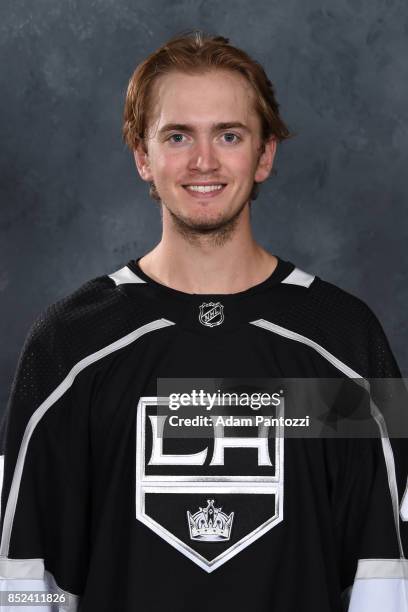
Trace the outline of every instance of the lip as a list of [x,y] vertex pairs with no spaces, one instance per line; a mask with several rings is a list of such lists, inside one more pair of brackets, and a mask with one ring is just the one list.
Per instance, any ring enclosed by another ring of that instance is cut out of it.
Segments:
[[[216,182],[193,182],[195,183],[186,184],[182,185],[185,191],[191,196],[196,199],[210,199],[218,196],[223,193],[227,185],[222,183]],[[221,189],[216,190],[205,193],[188,190],[187,187],[190,185],[204,186],[215,185],[222,185]]]

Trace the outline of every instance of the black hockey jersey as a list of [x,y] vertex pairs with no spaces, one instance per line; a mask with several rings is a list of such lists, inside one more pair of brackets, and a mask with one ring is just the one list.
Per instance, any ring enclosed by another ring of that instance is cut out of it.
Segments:
[[32,592],[43,605],[32,610],[120,612],[225,612],[229,610],[261,612],[401,612],[408,609],[407,564],[403,555],[404,525],[399,519],[399,503],[406,475],[398,463],[396,473],[392,449],[380,412],[371,412],[378,437],[305,439],[276,435],[259,436],[260,427],[230,429],[207,420],[200,435],[170,434],[170,423],[191,417],[190,404],[171,409],[157,381],[202,380],[231,381],[304,379],[364,379],[401,376],[378,320],[361,300],[279,258],[277,268],[266,281],[237,294],[188,294],[165,286],[146,276],[135,259],[114,273],[91,280],[68,297],[49,307],[33,324],[22,351],[3,425],[4,466],[0,555],[0,592]]

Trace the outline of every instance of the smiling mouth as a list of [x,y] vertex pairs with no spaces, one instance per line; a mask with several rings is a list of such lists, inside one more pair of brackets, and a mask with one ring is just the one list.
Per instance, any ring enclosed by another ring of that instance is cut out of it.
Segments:
[[220,194],[226,186],[226,184],[216,183],[212,184],[208,184],[204,185],[196,184],[183,185],[183,188],[191,195],[195,197],[213,197]]

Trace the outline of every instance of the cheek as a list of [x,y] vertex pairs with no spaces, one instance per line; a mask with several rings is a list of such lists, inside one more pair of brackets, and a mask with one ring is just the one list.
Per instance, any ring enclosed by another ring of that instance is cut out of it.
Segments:
[[248,171],[248,169],[253,167],[255,162],[255,150],[253,142],[248,141],[236,146],[225,147],[225,149],[221,151],[219,159],[227,166],[234,168],[238,171]]
[[185,173],[185,161],[184,156],[177,154],[162,154],[156,158],[153,173],[156,177],[157,183],[164,183],[180,179]]
[[251,153],[247,151],[243,152],[237,152],[233,155],[229,155],[225,160],[224,167],[228,169],[232,175],[234,175],[242,181],[246,179],[248,182],[252,182],[252,177],[255,171],[256,167],[256,161]]

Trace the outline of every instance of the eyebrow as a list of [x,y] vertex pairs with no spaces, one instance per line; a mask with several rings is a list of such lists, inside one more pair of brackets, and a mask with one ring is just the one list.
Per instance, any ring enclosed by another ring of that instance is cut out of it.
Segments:
[[[158,134],[161,135],[171,131],[180,131],[184,132],[193,133],[195,130],[193,126],[187,124],[175,123],[167,123],[159,130]],[[248,132],[250,131],[248,127],[244,124],[235,120],[234,122],[224,122],[212,124],[211,131],[215,132],[224,130],[229,129],[234,129],[238,128]]]

